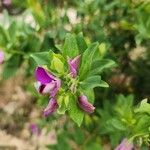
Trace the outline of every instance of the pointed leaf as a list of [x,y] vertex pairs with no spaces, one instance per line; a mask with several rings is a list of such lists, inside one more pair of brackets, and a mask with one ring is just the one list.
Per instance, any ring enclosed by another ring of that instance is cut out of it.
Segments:
[[85,41],[82,33],[79,33],[76,38],[79,50],[81,54],[87,49],[87,46],[86,41]]
[[81,67],[80,65],[79,76],[80,80],[82,80],[87,77],[88,74],[91,68],[92,63],[94,54],[95,52],[98,48],[98,43],[97,42],[92,44],[91,44],[87,50],[83,53]]
[[70,109],[69,107],[69,114],[73,121],[77,123],[78,125],[79,126],[80,126],[83,120],[84,116],[84,114],[77,105],[77,98],[76,100],[75,96],[72,95],[70,98],[69,105]]
[[38,65],[46,65],[50,64],[50,52],[41,52],[39,53],[35,53],[31,54],[31,56],[37,64]]
[[114,61],[107,59],[103,59],[101,60],[97,60],[92,63],[92,68],[91,66],[92,69],[90,73],[90,75],[98,74],[102,72],[106,69],[108,69],[116,66],[116,63]]
[[84,89],[92,89],[96,87],[109,87],[109,85],[105,82],[102,80],[101,81],[101,77],[97,75],[93,76],[91,76],[89,77],[81,83],[81,87]]
[[70,56],[68,57],[73,58],[79,54],[78,47],[76,39],[74,35],[68,33],[66,36],[65,41],[63,48],[63,56],[65,57]]

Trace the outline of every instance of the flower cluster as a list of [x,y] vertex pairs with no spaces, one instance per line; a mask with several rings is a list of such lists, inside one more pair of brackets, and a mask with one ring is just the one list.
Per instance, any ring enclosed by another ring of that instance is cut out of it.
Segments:
[[44,116],[49,116],[57,110],[57,114],[63,114],[67,111],[69,116],[80,126],[83,120],[85,113],[90,114],[94,112],[95,108],[93,105],[94,101],[94,87],[110,87],[107,83],[101,79],[100,73],[105,69],[109,68],[114,67],[115,63],[114,61],[101,58],[101,54],[99,52],[99,42],[92,43],[88,45],[87,44],[82,34],[77,35],[73,35],[68,33],[65,39],[64,45],[59,48],[60,53],[55,54],[52,50],[45,52],[36,53],[31,56],[34,59],[38,66],[35,71],[35,77],[37,81],[35,84],[36,89],[40,94],[45,95],[45,94],[49,96],[49,101],[44,111]]
[[[60,90],[63,81],[60,79],[54,76],[53,73],[52,73],[48,71],[42,67],[38,66],[36,69],[35,73],[35,77],[37,81],[35,84],[35,86],[37,90],[40,94],[49,94],[50,99],[48,104],[46,108],[44,110],[44,115],[47,116],[52,114],[58,107],[57,99],[57,95],[59,92],[59,88]],[[71,77],[72,78],[77,78],[78,71],[80,62],[80,55],[79,55],[72,59],[70,58],[69,57],[67,61],[68,63],[69,73],[68,73]],[[93,113],[95,108],[88,100],[86,96],[84,95],[79,95],[78,100],[78,106],[83,110],[88,113]],[[73,91],[73,86],[70,87],[71,91]]]

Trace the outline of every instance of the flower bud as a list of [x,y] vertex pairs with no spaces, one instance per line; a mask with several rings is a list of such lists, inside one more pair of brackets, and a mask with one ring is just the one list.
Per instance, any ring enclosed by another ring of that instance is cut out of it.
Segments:
[[73,78],[75,78],[77,75],[80,62],[80,55],[77,56],[73,59],[68,59],[69,70]]
[[59,107],[58,106],[56,99],[52,98],[49,100],[49,102],[47,106],[44,110],[44,116],[48,117],[46,116],[50,115],[55,111],[57,111],[55,110]]
[[133,144],[132,143],[128,143],[130,142],[126,139],[125,139],[114,149],[117,150],[132,150],[133,148]]
[[88,103],[87,97],[85,95],[81,95],[78,100],[78,104],[80,108],[84,110],[85,112],[89,113],[93,113],[95,108],[89,101]]

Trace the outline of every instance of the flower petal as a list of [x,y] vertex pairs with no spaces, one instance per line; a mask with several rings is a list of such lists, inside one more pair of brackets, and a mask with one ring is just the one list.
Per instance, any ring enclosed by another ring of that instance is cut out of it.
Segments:
[[77,56],[73,59],[71,61],[72,66],[77,70],[80,63],[80,57],[82,56],[79,55]]
[[4,52],[2,51],[0,51],[0,63],[1,65],[4,61]]
[[55,110],[59,107],[58,106],[56,99],[52,98],[49,100],[49,102],[47,106],[44,110],[44,116],[48,117],[46,116],[50,115],[55,111],[57,111]]
[[56,79],[55,77],[56,82],[55,80],[55,88],[52,90],[50,94],[51,94],[51,97],[55,97],[55,96],[57,93],[61,85],[61,80],[60,79]]
[[85,95],[81,95],[78,100],[78,104],[80,108],[84,110],[85,112],[89,113],[93,113],[95,108],[89,101],[88,103],[87,97]]
[[48,70],[47,72],[44,68],[40,67],[36,67],[38,68],[36,69],[35,74],[36,80],[41,82],[42,84],[49,83],[54,80],[54,76],[49,73],[48,74]]
[[68,59],[69,70],[73,77],[76,77],[77,75],[78,70],[80,62],[80,55],[77,56],[73,59]]
[[56,85],[56,81],[51,81],[53,82],[48,83],[44,85],[45,84],[41,84],[41,82],[38,82],[34,83],[34,85],[37,91],[41,94],[45,94],[49,93],[49,94],[55,89]]
[[56,81],[52,81],[51,83],[46,84],[42,92],[43,94],[50,93],[53,91],[54,91],[54,90],[56,86]]
[[117,150],[132,150],[133,148],[133,144],[132,143],[128,143],[130,142],[126,139],[125,139],[114,149]]

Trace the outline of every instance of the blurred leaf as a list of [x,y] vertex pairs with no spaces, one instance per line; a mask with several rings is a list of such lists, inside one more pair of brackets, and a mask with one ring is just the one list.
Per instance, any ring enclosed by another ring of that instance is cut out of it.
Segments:
[[137,121],[133,129],[132,130],[132,134],[134,135],[132,135],[134,138],[139,136],[139,137],[150,133],[150,116],[146,115],[141,115],[137,117]]
[[72,137],[75,142],[80,145],[82,145],[84,143],[85,139],[84,132],[81,128],[78,127],[74,129],[76,130],[74,131]]
[[91,142],[86,145],[85,146],[83,150],[103,150],[101,145],[99,143],[93,142]]
[[48,145],[47,147],[53,150],[62,150],[62,148],[66,150],[73,150],[70,145],[69,142],[68,136],[66,132],[64,132],[58,135],[58,143],[55,145]]
[[118,130],[126,131],[127,128],[125,126],[121,121],[115,118],[109,120],[109,124],[113,125],[112,126]]
[[6,63],[5,61],[3,73],[3,78],[6,79],[10,78],[11,76],[15,75],[15,74],[19,68],[22,62],[22,56],[20,55],[15,54],[13,55],[9,58],[9,61],[8,59]]
[[14,42],[15,41],[18,28],[17,30],[17,24],[14,20],[10,25],[8,31],[9,31],[9,35],[10,43],[11,41]]
[[140,106],[134,110],[136,114],[137,113],[146,113],[150,115],[150,105],[147,101],[147,99],[143,99],[145,100],[142,100]]
[[6,32],[2,26],[0,26],[0,46],[1,46],[5,47],[8,41],[8,35],[7,30]]
[[28,4],[32,11],[35,18],[40,25],[43,26],[45,22],[45,15],[41,6],[40,2],[39,2],[36,0],[28,0]]

